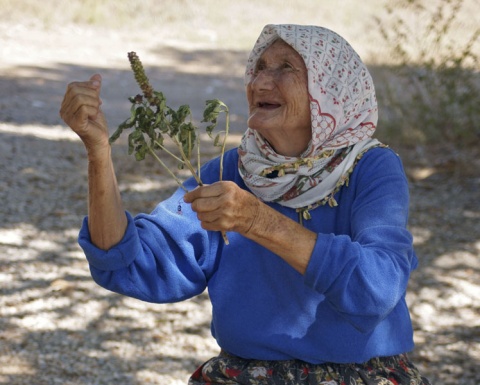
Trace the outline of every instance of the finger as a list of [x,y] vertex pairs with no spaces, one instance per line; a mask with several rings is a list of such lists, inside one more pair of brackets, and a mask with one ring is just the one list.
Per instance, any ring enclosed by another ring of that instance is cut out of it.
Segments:
[[94,89],[96,92],[100,102],[101,105],[102,103],[102,102],[100,98],[100,94],[102,85],[102,78],[100,74],[96,74],[91,77],[89,83],[88,81],[88,86]]
[[78,124],[81,122],[85,122],[89,119],[95,120],[99,112],[100,102],[97,97],[83,94],[79,95],[78,94],[65,100],[60,111],[60,115],[65,122],[71,126]]
[[98,74],[94,74],[90,79],[91,82],[95,83],[95,86],[99,86],[100,88],[102,80],[102,76],[101,75],[97,73]]
[[222,207],[221,206],[219,202],[219,198],[215,197],[210,197],[208,198],[200,198],[196,199],[191,203],[191,207],[194,212],[199,213],[206,213],[215,211],[220,209]]
[[102,78],[100,74],[94,74],[88,81],[84,81],[80,82],[78,81],[69,83],[65,92],[64,101],[69,99],[78,94],[83,94],[83,93],[95,95],[95,96],[99,97],[102,82]]
[[66,96],[71,93],[84,92],[88,92],[88,90],[94,91],[96,95],[99,95],[101,88],[101,84],[102,84],[100,75],[93,75],[90,80],[86,81],[78,81],[72,82],[67,85]]
[[76,128],[76,132],[82,130],[87,126],[89,122],[95,122],[99,113],[99,109],[94,107],[84,105],[80,107],[77,111],[75,111],[71,118],[71,125]]
[[193,190],[185,194],[184,199],[185,203],[191,203],[196,200],[200,198],[205,198],[218,196],[218,193],[215,192],[215,189],[212,190],[211,187],[214,185],[203,185],[198,187],[197,187]]
[[99,96],[100,84],[98,78],[92,76],[92,80],[85,82],[73,82],[68,85],[65,95],[63,99],[60,111],[61,116],[70,111],[76,112],[79,106],[84,105],[97,107],[102,104]]
[[222,217],[215,212],[199,212],[201,213],[197,213],[197,219],[203,223],[207,225],[212,224],[219,220]]
[[78,106],[83,104],[95,106],[95,105],[99,105],[99,98],[97,90],[95,88],[91,87],[84,83],[74,84],[72,83],[68,86],[62,102],[60,111],[60,115],[65,114],[69,110],[74,110],[78,109]]
[[215,213],[201,213],[197,215],[203,229],[211,231],[229,231],[231,228],[227,219],[222,216]]
[[100,100],[94,91],[86,92],[83,90],[77,90],[76,92],[74,91],[64,97],[64,99],[62,103],[60,112],[63,113],[70,111],[76,111],[80,107],[84,105],[93,107],[97,108],[101,105]]

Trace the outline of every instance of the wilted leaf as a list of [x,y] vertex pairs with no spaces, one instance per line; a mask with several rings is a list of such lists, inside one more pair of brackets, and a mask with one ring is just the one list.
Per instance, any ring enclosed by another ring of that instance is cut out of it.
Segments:
[[203,118],[202,122],[211,122],[216,121],[220,112],[222,111],[222,105],[224,104],[217,99],[213,99],[215,100],[207,100],[206,103],[206,107],[204,111]]
[[136,147],[135,159],[138,161],[144,160],[146,155],[148,151],[148,145],[145,143]]
[[183,123],[187,117],[188,116],[191,114],[190,107],[187,105],[181,105],[177,111],[176,116],[176,117],[179,122]]
[[119,125],[119,126],[115,132],[113,133],[109,139],[109,142],[110,144],[116,141],[121,135],[124,130],[127,126],[127,121],[128,123],[130,119],[127,119],[126,121]]
[[209,125],[206,127],[206,131],[209,137],[212,138],[212,134],[214,129],[215,129],[216,125],[216,120],[212,123],[214,124]]

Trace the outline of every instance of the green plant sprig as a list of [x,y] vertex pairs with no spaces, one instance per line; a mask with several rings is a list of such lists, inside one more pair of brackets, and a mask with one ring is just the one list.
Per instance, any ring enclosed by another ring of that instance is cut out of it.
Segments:
[[[117,129],[109,138],[110,143],[115,142],[127,128],[132,130],[128,137],[128,155],[134,154],[136,161],[144,160],[147,154],[153,156],[183,190],[188,192],[183,183],[159,156],[160,151],[167,154],[177,161],[180,169],[185,168],[189,170],[199,186],[203,185],[200,173],[200,138],[197,127],[193,124],[191,111],[189,105],[182,105],[176,110],[167,106],[164,94],[155,90],[151,85],[140,60],[135,52],[129,52],[128,56],[135,79],[143,93],[129,98],[132,105],[130,109],[130,117],[120,124]],[[207,123],[206,132],[213,141],[213,146],[221,148],[220,161],[220,171],[219,180],[222,180],[223,172],[223,160],[229,128],[229,110],[225,103],[217,99],[206,100],[206,105],[201,123]],[[214,136],[213,132],[217,125],[220,113],[225,113],[225,130],[218,133]],[[169,137],[177,149],[178,155],[166,148],[164,144],[165,137]],[[192,159],[195,145],[197,146],[196,167],[192,164]],[[229,241],[223,233],[224,240],[227,245]]]

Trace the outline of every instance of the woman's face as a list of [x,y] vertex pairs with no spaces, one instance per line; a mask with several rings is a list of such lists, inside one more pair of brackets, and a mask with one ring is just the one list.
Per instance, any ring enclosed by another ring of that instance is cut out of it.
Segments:
[[310,107],[307,84],[307,70],[301,57],[295,50],[282,40],[277,40],[270,47],[266,49],[256,63],[254,75],[247,85],[247,98],[249,106],[249,113],[248,126],[257,131],[268,141],[278,154],[289,156],[298,156],[306,149],[311,138],[311,128]]

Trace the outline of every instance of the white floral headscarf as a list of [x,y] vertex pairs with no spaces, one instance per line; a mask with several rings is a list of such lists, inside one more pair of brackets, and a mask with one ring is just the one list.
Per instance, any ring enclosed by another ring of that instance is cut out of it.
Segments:
[[358,55],[345,39],[334,32],[322,27],[294,25],[266,25],[259,37],[248,59],[245,76],[245,84],[249,83],[253,75],[256,62],[265,50],[278,38],[282,39],[296,50],[304,60],[307,69],[312,128],[312,138],[305,152],[298,158],[278,155],[257,131],[248,128],[239,147],[239,170],[246,184],[260,199],[305,211],[308,217],[308,210],[328,202],[332,206],[336,205],[333,195],[347,180],[357,161],[366,150],[380,144],[376,139],[372,139],[378,119],[378,111],[373,82],[370,74]]

